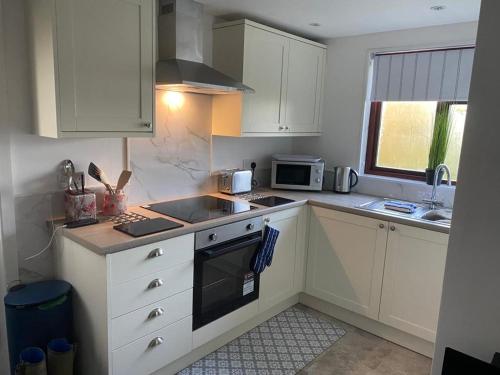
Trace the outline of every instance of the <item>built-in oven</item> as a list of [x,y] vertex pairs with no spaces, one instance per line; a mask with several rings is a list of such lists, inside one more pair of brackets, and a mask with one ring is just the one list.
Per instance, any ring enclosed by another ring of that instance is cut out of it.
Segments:
[[299,190],[322,191],[324,168],[324,162],[320,157],[305,155],[293,155],[277,154],[273,156],[272,164],[271,185],[272,188],[295,190]]
[[252,263],[260,246],[262,238],[262,216],[201,231],[195,234],[194,280],[193,299],[193,330],[200,328],[245,305],[258,299],[260,277],[252,271]]

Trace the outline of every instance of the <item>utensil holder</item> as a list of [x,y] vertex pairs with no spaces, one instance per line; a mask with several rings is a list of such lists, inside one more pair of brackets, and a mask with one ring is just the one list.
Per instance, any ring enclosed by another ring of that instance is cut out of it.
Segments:
[[85,190],[85,193],[79,192],[75,192],[67,190],[65,193],[64,201],[65,209],[66,221],[76,221],[84,219],[96,218],[97,211],[96,206],[96,197],[95,193]]
[[115,192],[115,194],[111,194],[107,189],[104,194],[103,209],[103,214],[106,216],[119,216],[127,211],[127,196],[122,189]]

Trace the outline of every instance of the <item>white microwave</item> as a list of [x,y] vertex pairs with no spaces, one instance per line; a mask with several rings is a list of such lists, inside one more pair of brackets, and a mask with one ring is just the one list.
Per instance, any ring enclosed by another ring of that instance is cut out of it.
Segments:
[[297,190],[322,191],[324,168],[324,160],[316,156],[300,155],[274,154],[272,160],[271,188],[280,189]]

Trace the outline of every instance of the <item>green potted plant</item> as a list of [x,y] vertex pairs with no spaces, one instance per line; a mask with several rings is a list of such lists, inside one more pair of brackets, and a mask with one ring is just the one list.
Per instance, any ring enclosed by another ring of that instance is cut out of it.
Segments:
[[[449,117],[449,111],[450,105],[447,103],[439,103],[437,108],[431,144],[429,153],[428,166],[425,172],[426,174],[426,180],[427,184],[432,185],[434,181],[435,170],[438,165],[444,163],[448,148],[452,127],[452,122]],[[440,184],[443,176],[443,171],[441,171],[437,182]]]

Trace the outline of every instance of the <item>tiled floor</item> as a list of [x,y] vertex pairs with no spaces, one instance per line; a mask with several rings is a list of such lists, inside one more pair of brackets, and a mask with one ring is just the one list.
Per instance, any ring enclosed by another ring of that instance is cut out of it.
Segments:
[[[421,355],[354,327],[335,319],[336,324],[348,331],[345,336],[298,373],[298,375],[420,375],[430,375],[431,359]],[[333,318],[298,304],[298,306],[329,319]]]

